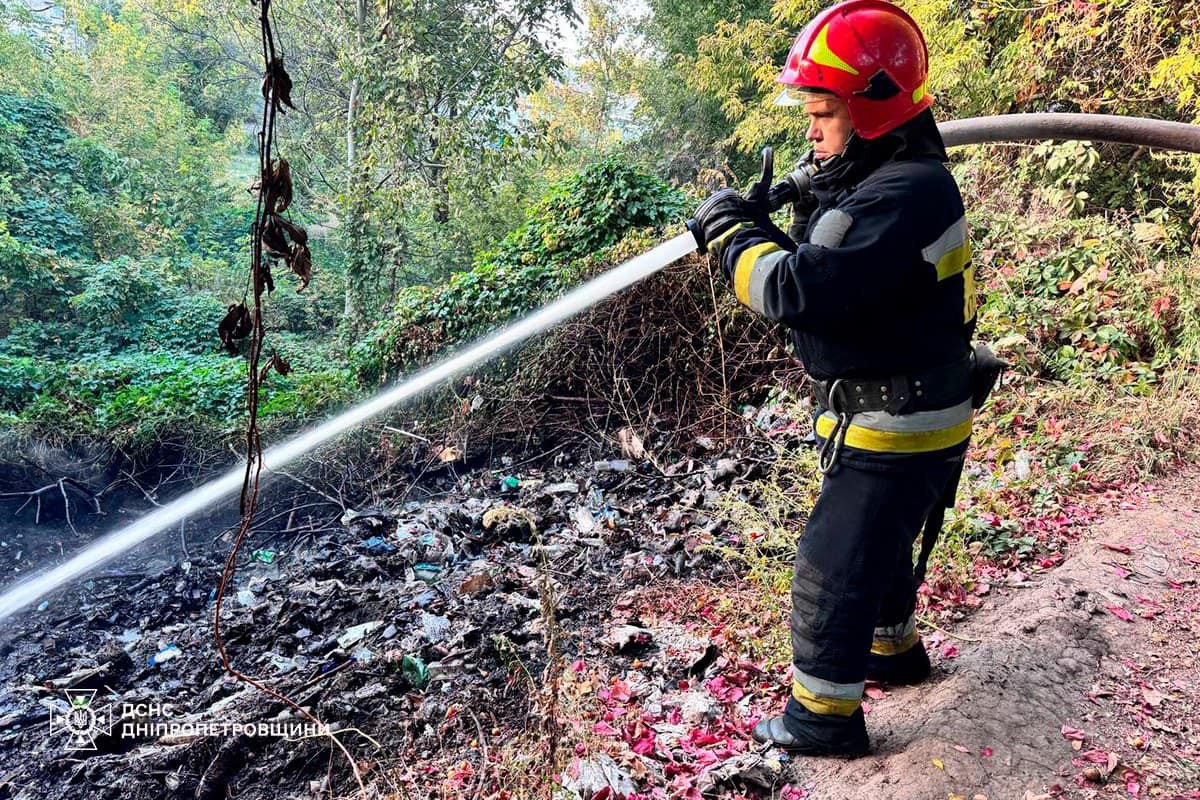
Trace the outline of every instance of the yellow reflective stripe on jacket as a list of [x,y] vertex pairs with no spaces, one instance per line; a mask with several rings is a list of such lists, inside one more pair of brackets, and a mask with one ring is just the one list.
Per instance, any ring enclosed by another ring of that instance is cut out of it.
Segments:
[[958,219],[931,244],[922,249],[922,256],[924,260],[934,266],[937,272],[938,282],[961,273],[969,262],[972,254],[965,216]]
[[839,684],[807,674],[793,666],[792,696],[813,713],[844,716],[851,716],[860,706],[865,683]]
[[[969,400],[957,406],[946,409],[895,416],[884,412],[871,412],[853,415],[846,430],[844,444],[855,449],[877,452],[918,453],[940,450],[962,443],[969,437],[972,429],[973,412]],[[831,412],[827,411],[817,419],[816,433],[823,438],[828,438],[836,427],[837,417]]]
[[[756,263],[760,257],[775,252],[784,252],[779,245],[768,241],[749,247],[739,255],[735,266],[733,283],[736,296],[741,303],[752,308],[757,311],[761,311],[761,296],[759,307],[755,309],[751,298],[751,283]],[[762,279],[760,275],[760,283]]]
[[963,272],[964,287],[963,285],[964,298],[963,319],[965,324],[969,322],[977,315],[977,289],[975,281],[975,270],[974,266],[968,266]]

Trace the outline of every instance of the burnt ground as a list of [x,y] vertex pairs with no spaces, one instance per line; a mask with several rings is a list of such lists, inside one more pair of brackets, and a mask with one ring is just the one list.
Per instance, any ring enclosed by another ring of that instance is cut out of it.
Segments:
[[[704,545],[725,536],[714,504],[762,470],[761,453],[702,454],[659,471],[636,459],[628,471],[597,470],[588,455],[449,475],[429,484],[424,500],[352,511],[335,532],[317,537],[250,539],[221,615],[232,660],[341,732],[371,797],[548,796],[554,774],[569,788],[559,796],[861,798],[1200,797],[1200,722],[1195,711],[1200,619],[1200,521],[1194,472],[1178,478],[1153,503],[1121,512],[1084,534],[1061,566],[1032,577],[1013,572],[961,625],[925,636],[937,662],[933,679],[923,687],[872,690],[868,720],[876,751],[857,761],[782,760],[747,741],[746,731],[760,715],[778,709],[785,688],[780,616],[760,613],[762,593]],[[4,623],[0,631],[0,798],[328,798],[360,795],[345,759],[326,737],[123,735],[122,722],[237,722],[301,719],[290,708],[226,676],[212,643],[212,589],[228,542],[213,529],[190,535],[187,555],[168,538]],[[90,750],[75,749],[49,718],[66,710],[66,689],[96,689],[95,708],[110,715]],[[172,703],[171,715],[118,718],[124,704]],[[547,668],[547,635],[552,634],[563,656]],[[173,643],[179,654],[155,665],[148,660]]]

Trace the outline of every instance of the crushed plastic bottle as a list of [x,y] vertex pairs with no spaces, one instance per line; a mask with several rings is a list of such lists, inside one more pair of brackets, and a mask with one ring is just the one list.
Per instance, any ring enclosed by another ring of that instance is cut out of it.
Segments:
[[276,553],[273,551],[262,549],[255,549],[252,554],[252,558],[266,564],[270,564],[275,560]]
[[594,469],[598,472],[627,472],[631,467],[631,462],[624,459],[616,459],[614,460],[598,461],[594,462]]
[[386,541],[383,537],[377,536],[373,536],[362,542],[361,546],[369,552],[380,554],[396,551],[396,547]]
[[514,476],[505,476],[501,482],[501,493],[516,491],[520,485],[520,480]]
[[152,667],[182,655],[182,651],[176,644],[172,643],[163,648],[148,658],[148,666]]
[[597,514],[605,508],[605,501],[603,493],[598,487],[593,486],[589,490],[586,503],[588,510],[595,514]]
[[243,588],[236,593],[236,599],[240,606],[253,606],[257,601],[257,599],[253,592]]

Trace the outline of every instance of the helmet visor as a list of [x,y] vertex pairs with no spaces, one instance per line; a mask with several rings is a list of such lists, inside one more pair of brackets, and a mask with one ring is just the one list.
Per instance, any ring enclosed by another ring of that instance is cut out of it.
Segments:
[[817,103],[825,103],[838,100],[837,96],[827,90],[815,89],[810,87],[790,86],[785,86],[781,92],[773,100],[773,105],[788,107],[802,106],[807,107]]

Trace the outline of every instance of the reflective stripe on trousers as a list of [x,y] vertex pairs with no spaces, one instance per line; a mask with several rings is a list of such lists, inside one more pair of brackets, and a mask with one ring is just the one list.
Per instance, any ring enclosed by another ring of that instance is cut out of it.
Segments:
[[916,629],[915,617],[910,616],[907,621],[898,625],[876,627],[871,649],[871,653],[876,655],[887,656],[897,655],[907,651],[916,645],[920,640],[920,636]]
[[813,713],[843,716],[850,716],[859,708],[865,685],[865,681],[846,684],[835,683],[806,673],[793,665],[793,697]]

